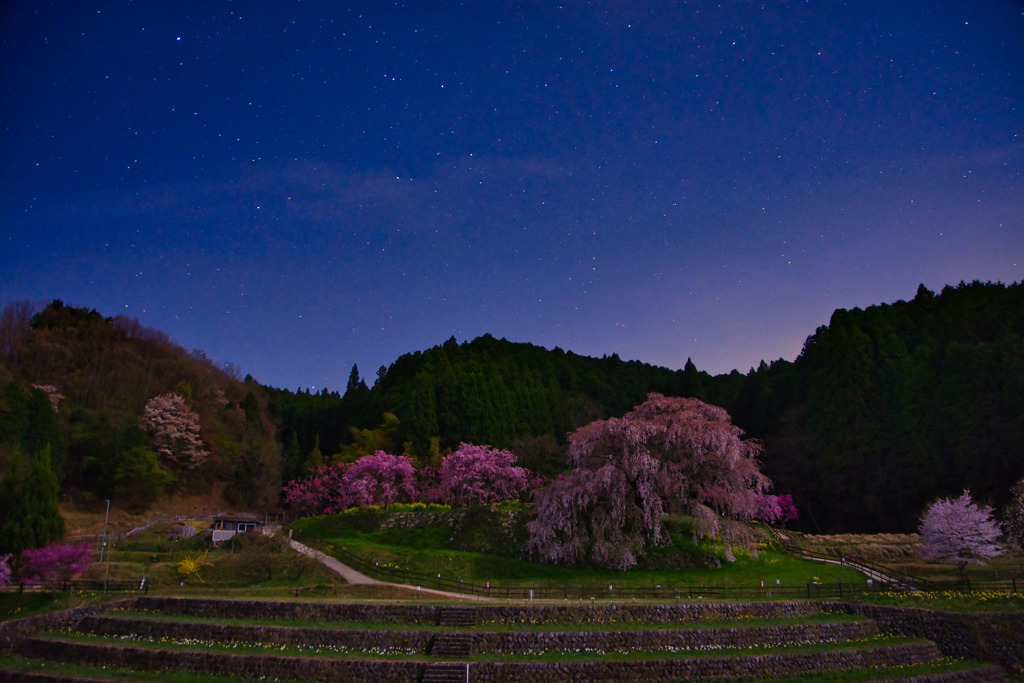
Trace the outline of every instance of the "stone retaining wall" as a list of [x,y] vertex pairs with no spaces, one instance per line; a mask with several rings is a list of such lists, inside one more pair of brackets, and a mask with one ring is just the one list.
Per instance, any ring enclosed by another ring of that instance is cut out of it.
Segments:
[[1001,613],[957,613],[908,608],[861,604],[829,603],[831,607],[871,618],[883,633],[926,638],[936,643],[943,653],[950,656],[994,662],[1011,672],[1024,675],[1024,612]]
[[[797,624],[740,628],[604,631],[565,631],[545,632],[523,631],[463,631],[471,637],[473,653],[522,654],[541,654],[545,652],[680,652],[718,650],[728,647],[769,647],[843,641],[873,636],[878,630],[871,621],[814,624]],[[126,634],[156,641],[162,638],[259,644],[272,643],[305,648],[325,648],[368,653],[427,653],[440,631],[336,629],[163,621],[157,620],[87,616],[76,625],[78,631],[103,636],[120,636]]]
[[611,605],[504,605],[472,607],[478,614],[478,625],[497,624],[552,624],[556,625],[615,624],[641,623],[648,624],[662,624],[749,618],[758,619],[771,619],[805,617],[821,613],[818,604],[806,601],[788,602],[735,603],[702,603]]
[[221,653],[204,651],[183,651],[111,646],[99,647],[89,644],[29,638],[18,642],[16,653],[27,658],[55,659],[93,665],[162,671],[188,672],[199,674],[228,674],[239,677],[305,679],[323,681],[343,681],[355,683],[378,683],[384,680],[397,683],[418,683],[424,666],[417,662],[304,657],[290,657],[261,654],[256,655]]
[[274,644],[306,648],[334,648],[340,651],[351,651],[383,653],[387,652],[411,654],[428,652],[437,631],[337,629],[214,623],[203,623],[89,616],[81,620],[77,626],[77,631],[102,636],[115,637],[127,634],[143,639],[168,639],[259,644]]
[[[743,677],[774,678],[812,672],[828,672],[851,668],[885,667],[934,659],[939,653],[933,644],[926,643],[812,653],[722,657],[702,657],[647,660],[571,662],[553,663],[495,662],[470,663],[469,680],[474,683],[526,683],[643,680],[688,680],[717,677]],[[140,669],[185,671],[201,674],[224,674],[252,677],[279,677],[353,682],[390,681],[412,683],[419,680],[425,667],[425,662],[339,659],[164,650],[93,645],[29,638],[20,642],[16,653],[29,658],[58,658],[65,661]]]
[[623,652],[696,652],[735,648],[774,647],[837,642],[870,637],[878,631],[870,621],[826,624],[802,624],[741,628],[606,631],[504,632],[472,632],[473,653],[524,654],[542,654],[546,652],[583,652],[600,653]]
[[[819,604],[807,601],[788,602],[643,604],[627,605],[461,605],[463,609],[475,610],[478,624],[550,624],[554,625],[635,623],[660,624],[751,618],[773,619],[809,616],[820,613]],[[156,611],[170,615],[185,615],[227,619],[271,619],[331,622],[369,622],[393,624],[436,624],[443,605],[345,604],[147,597],[134,598],[135,609],[142,611]]]
[[147,597],[134,598],[133,610],[152,611],[170,615],[185,615],[220,619],[279,620],[322,622],[367,622],[391,624],[436,624],[441,607],[437,605],[365,604],[351,604],[230,600],[224,599],[203,599]]
[[473,663],[470,668],[470,680],[474,683],[582,683],[596,681],[617,682],[635,680],[701,680],[711,678],[745,678],[768,679],[811,673],[833,672],[851,668],[870,668],[896,666],[912,661],[927,661],[939,655],[933,644],[912,644],[908,645],[802,654],[779,654],[737,657],[700,657],[663,660],[639,660],[551,663]]
[[0,651],[11,651],[18,640],[42,631],[60,630],[73,627],[81,620],[97,611],[96,606],[78,608],[0,622]]

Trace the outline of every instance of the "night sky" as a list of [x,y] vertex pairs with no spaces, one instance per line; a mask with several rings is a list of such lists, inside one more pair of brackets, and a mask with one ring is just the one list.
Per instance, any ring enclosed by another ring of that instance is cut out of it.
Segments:
[[464,2],[168,1],[118,2],[7,0],[0,5],[0,302],[59,299],[109,316],[127,315],[274,387],[343,390],[353,362],[367,380],[404,353],[485,334],[595,356],[609,354],[679,369],[689,359],[714,375],[798,355],[805,339],[836,310],[912,298],[920,282],[934,290],[965,280],[1016,282],[1024,276],[1024,3],[997,0],[805,2]]

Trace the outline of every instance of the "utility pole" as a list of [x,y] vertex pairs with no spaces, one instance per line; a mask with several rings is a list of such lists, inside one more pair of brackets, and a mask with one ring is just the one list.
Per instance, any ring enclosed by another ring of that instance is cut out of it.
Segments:
[[104,583],[104,594],[107,594],[107,587],[109,576],[109,569],[110,553],[107,547],[107,529],[109,517],[110,499],[107,500],[103,536],[103,540],[101,548],[101,556],[100,561],[103,562],[104,551],[106,551],[106,571]]

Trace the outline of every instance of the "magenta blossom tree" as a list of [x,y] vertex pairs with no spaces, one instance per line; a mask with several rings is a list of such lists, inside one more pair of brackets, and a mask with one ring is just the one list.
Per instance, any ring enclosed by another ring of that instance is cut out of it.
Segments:
[[758,497],[758,509],[752,518],[771,524],[798,519],[799,515],[793,502],[791,494],[776,495],[766,494]]
[[9,562],[13,556],[10,554],[0,555],[0,586],[4,586],[9,584],[12,582],[11,577],[11,570]]
[[345,507],[360,507],[374,504],[387,506],[396,502],[413,502],[416,498],[416,472],[409,457],[388,454],[383,451],[378,451],[372,455],[364,456],[358,459],[348,467],[342,478],[343,501]]
[[310,475],[288,482],[283,488],[285,504],[292,508],[300,515],[307,516],[338,513],[344,509],[344,491],[343,478],[346,468],[345,464],[333,465],[321,465],[310,469]]
[[411,502],[418,500],[417,475],[410,459],[405,456],[395,456],[379,451],[372,455],[361,457],[351,464],[323,465],[311,469],[309,476],[290,481],[283,488],[285,503],[301,515],[336,514],[348,508],[372,505],[389,505],[396,502]]
[[52,543],[42,548],[23,551],[21,573],[26,582],[51,584],[73,579],[85,572],[92,560],[92,552],[89,543],[74,545]]
[[505,500],[517,498],[539,480],[528,470],[515,465],[518,456],[506,450],[500,450],[485,446],[462,443],[457,451],[443,459],[439,470],[441,499],[447,503],[458,506],[475,504],[486,505]]
[[958,499],[940,499],[930,505],[923,517],[919,530],[922,536],[922,549],[926,558],[952,562],[957,565],[961,581],[965,579],[965,568],[968,563],[983,565],[985,560],[1002,554],[1003,550],[997,542],[1001,532],[999,524],[991,518],[992,508],[988,506],[980,507],[972,501],[969,491],[965,490]]
[[417,502],[430,503],[437,503],[441,501],[441,495],[439,469],[428,465],[417,470],[415,478],[417,493]]
[[575,471],[540,492],[536,506],[537,518],[528,525],[530,536],[528,548],[543,561],[567,564],[591,562],[601,567],[624,570],[636,564],[645,547],[671,543],[661,524],[664,514],[687,514],[694,518],[696,536],[725,540],[727,557],[731,558],[731,544],[752,541],[751,530],[733,521],[751,520],[764,513],[764,495],[771,482],[758,469],[759,444],[741,439],[743,433],[724,410],[695,399],[672,398],[652,393],[646,401],[622,417],[598,421],[576,431],[570,438],[569,459]]

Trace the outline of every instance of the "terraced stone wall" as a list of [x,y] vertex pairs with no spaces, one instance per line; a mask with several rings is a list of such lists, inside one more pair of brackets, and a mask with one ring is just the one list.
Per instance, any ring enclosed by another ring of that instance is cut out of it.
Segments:
[[848,605],[841,603],[834,603],[829,606],[834,609],[845,609],[850,613],[866,616],[874,620],[883,633],[926,638],[935,642],[945,655],[994,662],[1015,673],[1024,674],[1024,613],[958,613],[873,605]]
[[127,633],[141,640],[187,640],[260,644],[273,644],[308,650],[324,649],[339,652],[359,652],[369,654],[408,654],[428,652],[436,631],[313,628],[217,623],[160,621],[141,619],[86,616],[77,625],[77,630],[101,636],[119,637]]
[[95,648],[86,644],[29,638],[18,643],[14,652],[28,658],[51,658],[57,650],[61,660],[120,668],[183,672],[199,674],[229,674],[234,676],[256,678],[277,678],[344,681],[352,683],[378,683],[385,680],[396,683],[417,683],[421,677],[423,664],[397,661],[294,657],[269,655],[247,655],[210,652],[150,649],[131,647],[109,647]]
[[634,605],[535,605],[483,606],[476,608],[478,616],[478,625],[505,623],[516,624],[580,624],[609,624],[636,623],[659,624],[734,619],[767,619],[809,616],[820,613],[819,605],[807,601],[733,604],[723,603],[640,604]]
[[0,651],[12,651],[17,641],[38,632],[64,629],[75,626],[80,620],[96,612],[96,607],[82,607],[74,609],[0,622]]
[[639,660],[517,664],[491,663],[473,663],[470,667],[470,680],[476,683],[538,683],[586,681],[677,680],[699,680],[711,678],[776,678],[800,674],[839,671],[849,668],[869,668],[897,666],[915,657],[928,658],[937,654],[932,644],[913,644],[853,651],[822,652],[799,655],[765,655],[754,657],[708,657],[655,660]]
[[810,644],[844,641],[870,637],[878,631],[870,621],[824,624],[794,624],[753,628],[682,629],[664,630],[578,631],[533,632],[529,631],[495,632],[472,632],[473,651],[479,653],[512,654],[641,652],[685,652],[712,651],[731,648],[777,647],[781,645]]
[[[718,677],[741,678],[745,677],[772,678],[803,673],[839,671],[844,669],[897,666],[909,660],[930,659],[939,655],[934,645],[929,643],[799,654],[773,654],[745,657],[726,656],[672,659],[571,661],[562,663],[470,662],[470,680],[476,683],[548,683],[558,681],[690,680]],[[53,657],[56,649],[60,660],[136,669],[158,670],[271,678],[277,677],[346,681],[350,683],[388,681],[411,683],[419,681],[426,665],[414,662],[295,657],[149,649],[130,647],[92,648],[83,644],[29,638],[19,644],[18,653],[29,658]]]
[[208,599],[189,599],[150,597],[138,597],[132,609],[142,611],[154,611],[170,615],[185,615],[225,619],[313,621],[318,622],[371,622],[393,624],[437,624],[438,605],[350,604],[228,600]]
[[[546,652],[682,652],[834,642],[868,638],[877,632],[875,624],[866,621],[819,624],[792,624],[746,628],[598,631],[469,631],[474,652],[501,654],[542,654]],[[339,629],[164,621],[86,616],[77,625],[77,630],[103,636],[121,636],[128,634],[143,640],[189,640],[259,644],[271,643],[310,650],[326,649],[340,653],[351,652],[386,654],[412,654],[429,652],[438,632],[431,630],[409,630]]]
[[[805,601],[736,604],[722,603],[641,604],[633,605],[520,605],[462,606],[477,611],[477,625],[498,624],[557,624],[675,623],[714,620],[804,617],[820,613],[818,604]],[[158,597],[137,597],[134,602],[135,610],[226,619],[278,619],[325,622],[371,622],[393,624],[436,624],[443,605],[345,604],[164,598]]]

